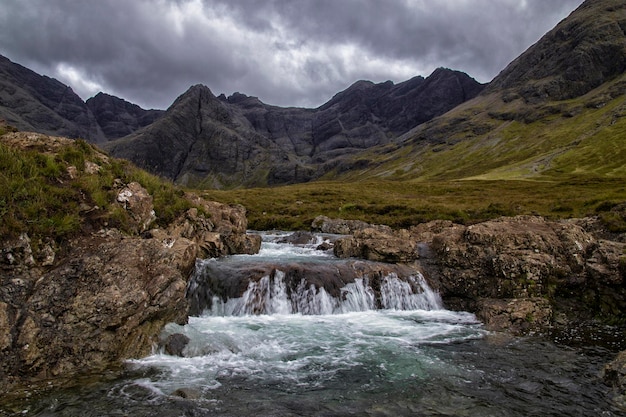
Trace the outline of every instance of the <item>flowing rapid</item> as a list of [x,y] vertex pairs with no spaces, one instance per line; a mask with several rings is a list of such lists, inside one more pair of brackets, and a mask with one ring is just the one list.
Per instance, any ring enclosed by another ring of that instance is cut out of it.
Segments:
[[195,315],[186,326],[167,324],[161,338],[182,334],[187,342],[179,356],[165,354],[162,349],[143,359],[129,361],[124,376],[37,398],[25,405],[24,414],[44,416],[353,416],[551,416],[616,415],[598,378],[599,369],[609,356],[600,349],[577,349],[557,345],[542,338],[518,338],[488,333],[471,313],[446,311],[437,293],[430,288],[419,272],[406,268],[336,258],[326,249],[325,236],[300,244],[284,243],[286,233],[266,233],[260,254],[198,261],[196,273],[187,292]]

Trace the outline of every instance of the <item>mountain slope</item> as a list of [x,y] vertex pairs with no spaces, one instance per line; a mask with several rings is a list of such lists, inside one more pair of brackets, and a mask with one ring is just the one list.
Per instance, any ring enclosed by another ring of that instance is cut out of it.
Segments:
[[165,112],[159,110],[145,110],[134,104],[110,95],[100,93],[85,102],[73,92],[71,88],[52,78],[40,75],[0,55],[0,119],[4,119],[8,124],[23,130],[84,139],[94,143],[100,143],[125,136],[153,122]]
[[394,145],[370,150],[357,156],[362,169],[346,174],[336,173],[341,178],[452,179],[471,178],[494,179],[547,179],[563,175],[626,176],[626,118],[626,74],[626,4],[617,0],[594,0],[586,2],[513,62],[494,79],[479,96],[459,106],[446,114],[420,126],[405,135]]
[[153,124],[126,137],[106,145],[113,155],[130,159],[144,168],[187,185],[221,187],[269,185],[311,181],[336,168],[347,169],[343,163],[346,157],[373,146],[387,144],[395,137],[477,95],[484,87],[464,73],[440,68],[427,78],[418,77],[396,85],[391,82],[377,84],[367,81],[359,81],[317,109],[285,108],[267,105],[256,98],[237,93],[229,97],[215,97],[207,87],[195,86],[178,98],[163,117]]
[[22,130],[36,131],[41,133],[62,135],[74,138],[80,137],[96,143],[104,141],[104,135],[94,117],[80,97],[75,94],[71,88],[54,79],[40,75],[0,55],[0,117],[10,124]]

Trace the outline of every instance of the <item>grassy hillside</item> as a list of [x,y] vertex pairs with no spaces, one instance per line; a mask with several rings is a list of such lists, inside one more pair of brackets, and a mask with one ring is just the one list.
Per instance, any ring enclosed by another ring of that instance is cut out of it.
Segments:
[[129,162],[110,158],[83,140],[73,140],[20,132],[16,133],[6,126],[0,126],[0,236],[7,239],[26,232],[35,242],[40,238],[53,238],[61,243],[76,233],[91,232],[103,227],[115,227],[125,230],[129,220],[129,215],[116,200],[121,185],[136,181],[143,185],[153,197],[158,224],[166,224],[192,205],[183,196],[183,192],[170,183],[136,168]]
[[571,100],[530,104],[518,99],[506,103],[498,94],[482,96],[460,106],[443,116],[418,128],[405,136],[402,146],[373,149],[358,156],[369,163],[366,168],[335,176],[343,180],[368,178],[435,180],[483,179],[496,180],[520,179],[557,180],[572,176],[626,178],[626,97],[622,94],[626,86],[626,75],[582,96]]

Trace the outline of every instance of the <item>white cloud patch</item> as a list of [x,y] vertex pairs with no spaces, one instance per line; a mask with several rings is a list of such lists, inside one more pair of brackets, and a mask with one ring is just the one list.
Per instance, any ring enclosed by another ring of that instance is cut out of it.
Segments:
[[82,97],[90,97],[96,94],[103,89],[101,84],[91,79],[82,71],[72,66],[65,63],[59,63],[55,69],[56,78],[65,84],[69,85],[75,93]]

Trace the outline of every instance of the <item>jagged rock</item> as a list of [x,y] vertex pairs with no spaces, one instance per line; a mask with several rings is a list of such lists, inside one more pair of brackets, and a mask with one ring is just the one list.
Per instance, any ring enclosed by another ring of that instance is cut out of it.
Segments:
[[117,193],[117,202],[121,204],[130,214],[133,223],[128,226],[129,230],[135,233],[140,233],[146,230],[150,224],[156,220],[156,216],[153,204],[153,199],[146,189],[136,182],[131,182]]

